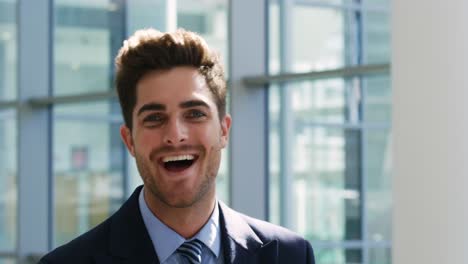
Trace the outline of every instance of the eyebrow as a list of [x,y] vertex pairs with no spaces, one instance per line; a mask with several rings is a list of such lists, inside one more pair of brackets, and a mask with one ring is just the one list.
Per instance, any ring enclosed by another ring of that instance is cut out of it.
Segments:
[[[158,103],[150,103],[143,105],[138,111],[137,116],[146,111],[162,111],[166,110],[166,106],[164,104]],[[200,100],[190,100],[188,101],[184,101],[178,105],[182,108],[188,108],[200,106],[210,109],[209,105],[205,102]]]
[[190,100],[181,103],[178,105],[182,108],[188,108],[200,106],[204,107],[209,109],[210,108],[208,104],[206,102],[199,100]]
[[166,108],[166,106],[162,104],[158,103],[149,103],[144,105],[138,110],[138,114],[136,115],[139,115],[144,112],[147,111],[158,111],[165,110]]

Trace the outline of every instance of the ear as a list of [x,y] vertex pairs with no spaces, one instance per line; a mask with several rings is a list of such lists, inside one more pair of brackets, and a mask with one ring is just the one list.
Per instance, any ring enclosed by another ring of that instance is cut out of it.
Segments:
[[230,129],[232,121],[231,115],[227,114],[221,119],[221,148],[222,148],[226,147],[229,137]]
[[131,130],[125,125],[123,123],[120,128],[120,133],[122,140],[126,146],[128,150],[131,154],[133,156],[135,156],[134,147]]

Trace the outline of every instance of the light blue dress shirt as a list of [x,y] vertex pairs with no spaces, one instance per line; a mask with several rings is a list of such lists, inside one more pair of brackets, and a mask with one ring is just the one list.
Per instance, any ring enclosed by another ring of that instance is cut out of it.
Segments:
[[[161,264],[177,264],[188,263],[176,250],[186,241],[184,238],[160,221],[149,209],[143,195],[145,188],[143,188],[139,195],[139,205],[143,220],[152,242],[157,255]],[[219,212],[218,203],[217,200],[214,210],[207,223],[202,228],[191,240],[196,238],[203,242],[204,246],[202,252],[202,264],[222,264],[224,263],[221,245],[221,236],[219,222]]]

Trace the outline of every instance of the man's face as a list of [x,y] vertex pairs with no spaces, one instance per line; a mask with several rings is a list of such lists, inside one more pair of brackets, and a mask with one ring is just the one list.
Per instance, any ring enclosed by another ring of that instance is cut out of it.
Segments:
[[146,74],[137,84],[137,98],[135,107],[132,114],[133,120],[131,132],[124,124],[121,128],[121,134],[124,141],[131,154],[135,157],[138,169],[146,187],[153,197],[167,206],[181,208],[188,207],[208,196],[215,194],[215,179],[220,165],[221,150],[226,146],[231,122],[231,117],[227,115],[220,120],[216,104],[203,76],[194,67],[176,67],[167,71],[156,71]]

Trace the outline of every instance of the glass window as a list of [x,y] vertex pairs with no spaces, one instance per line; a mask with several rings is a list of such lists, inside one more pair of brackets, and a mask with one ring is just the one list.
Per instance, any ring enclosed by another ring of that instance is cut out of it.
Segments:
[[17,219],[17,147],[16,143],[17,141],[16,112],[11,110],[6,111],[0,111],[0,252],[14,251],[16,249]]
[[0,258],[0,264],[15,264],[17,263],[16,260],[17,259],[11,258]]
[[17,45],[16,22],[16,1],[12,0],[0,0],[0,100],[13,100],[17,98]]
[[116,53],[117,47],[121,45],[124,29],[119,23],[124,18],[118,19],[123,7],[117,5],[115,1],[106,0],[92,1],[64,0],[54,0],[54,11],[55,22],[54,31],[54,95],[67,95],[88,92],[101,92],[112,89],[113,58]]
[[[125,155],[118,128],[121,123],[120,108],[115,101],[62,105],[53,107],[53,162],[54,184],[54,246],[66,242],[101,222],[119,207],[124,198],[124,177]],[[113,59],[122,42],[125,30],[123,12],[124,8],[121,1],[101,0],[97,1],[55,0],[53,8],[54,15],[53,66],[54,85],[53,95],[71,95],[109,91],[113,88]]]
[[[17,237],[17,143],[16,111],[12,110],[2,110],[0,113],[0,252],[12,252],[16,251]],[[13,0],[0,0],[0,100],[15,100],[17,97],[17,31],[16,13],[17,1]],[[0,262],[11,263],[14,261],[9,259],[0,260]]]
[[117,209],[123,201],[123,171],[124,147],[120,139],[119,127],[121,122],[120,113],[115,114],[115,103],[100,102],[102,103],[75,104],[55,107],[53,113],[54,122],[53,127],[53,166],[55,194],[55,215],[54,242],[56,246],[66,242],[101,222]]
[[387,241],[391,241],[392,198],[391,193],[391,162],[390,135],[388,127],[383,129],[374,129],[369,131],[367,136],[366,149],[368,157],[366,169],[367,179],[367,195],[366,208],[368,215],[368,225],[369,235],[368,240],[378,242]]
[[177,27],[185,28],[185,29],[199,33],[206,41],[208,45],[220,54],[226,73],[228,73],[227,63],[228,51],[228,1],[226,0],[213,0],[203,1],[203,4],[196,0],[177,0]]
[[[359,131],[354,129],[347,129],[339,124],[346,120],[345,95],[345,81],[325,80],[327,81],[305,82],[290,84],[280,88],[292,90],[292,97],[291,108],[282,111],[291,111],[292,124],[294,128],[291,135],[284,134],[285,127],[281,127],[281,121],[273,118],[278,118],[278,97],[277,93],[280,89],[272,89],[270,93],[270,109],[271,149],[270,172],[273,179],[272,183],[279,184],[277,178],[278,173],[286,173],[279,164],[284,164],[279,160],[286,158],[292,163],[292,175],[290,184],[294,194],[288,206],[294,205],[293,214],[290,218],[291,227],[311,240],[352,240],[361,238],[361,203],[360,156],[355,154],[361,152],[361,135]],[[283,150],[279,148],[282,144],[276,144],[272,141],[279,141],[281,137],[291,137],[292,148],[282,156]],[[280,188],[272,185],[272,189],[282,197]]]
[[390,36],[389,32],[390,26],[389,15],[386,9],[382,8],[382,9],[373,11],[363,12],[363,22],[365,26],[363,28],[364,41],[367,48],[364,50],[366,63],[388,63],[390,60]]
[[368,233],[368,240],[376,242],[391,241],[392,198],[391,193],[391,155],[390,128],[389,124],[391,119],[391,92],[389,76],[376,76],[363,78],[364,92],[364,113],[363,117],[370,128],[367,133],[365,145],[366,161],[365,172],[367,180],[367,191],[366,202]]
[[364,117],[366,121],[371,122],[380,123],[384,122],[388,123],[391,119],[391,100],[392,98],[390,82],[390,77],[388,76],[377,75],[370,77],[366,77],[362,79],[363,83],[365,99],[364,106]]
[[[344,14],[341,10],[321,8],[315,8],[307,6],[294,6],[293,11],[291,16],[293,25],[298,25],[292,27],[292,49],[288,52],[292,53],[293,60],[291,70],[299,72],[314,70],[319,70],[339,67],[345,65],[344,56],[346,47],[344,30],[346,30],[345,18]],[[313,29],[313,32],[305,34],[304,29]],[[319,25],[328,25],[326,26],[317,26]]]
[[[362,264],[362,253],[360,250],[350,249],[320,249],[315,251],[315,259],[316,263],[325,264]],[[381,263],[377,262],[370,262],[373,263]]]
[[391,264],[392,262],[392,258],[391,249],[389,248],[370,248],[369,253],[369,263],[387,264]]
[[[317,246],[316,263],[392,263],[388,253],[391,240],[391,151],[389,139],[391,132],[391,88],[388,74],[370,74],[365,76],[325,78],[308,81],[293,81],[269,86],[269,124],[270,220],[297,231]],[[388,7],[384,5],[385,0],[367,5],[365,1],[299,1],[287,6],[281,1],[270,1],[269,18],[270,53],[269,68],[271,73],[320,71],[364,64],[389,63],[390,55]],[[343,249],[343,245],[358,242],[352,249]],[[291,40],[282,47],[282,39]],[[323,243],[332,245],[322,248]],[[361,252],[367,252],[364,259]],[[375,245],[383,248],[372,249]]]

